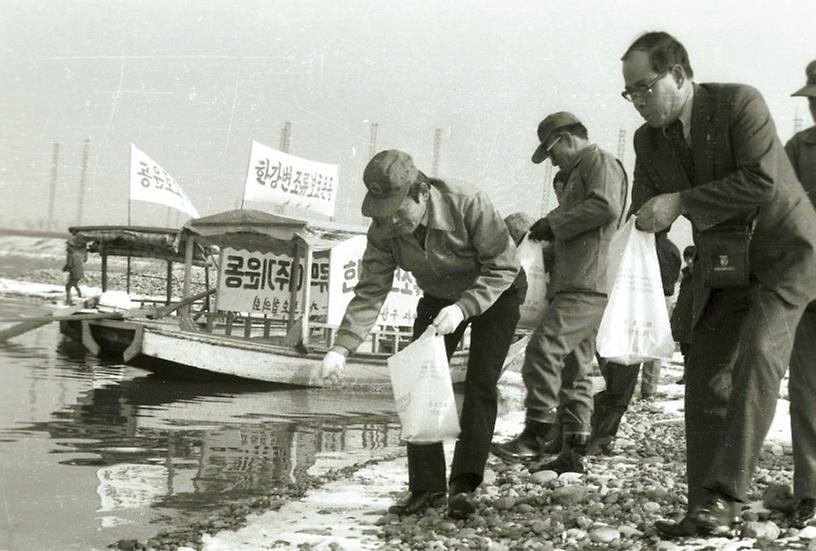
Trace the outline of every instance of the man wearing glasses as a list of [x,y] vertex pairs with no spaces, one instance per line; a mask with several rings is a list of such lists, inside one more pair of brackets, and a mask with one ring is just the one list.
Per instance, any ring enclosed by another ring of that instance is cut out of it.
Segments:
[[595,352],[595,338],[607,300],[607,259],[610,240],[621,220],[626,198],[626,173],[615,157],[589,142],[586,127],[571,113],[559,112],[547,116],[538,126],[539,145],[532,157],[533,163],[540,163],[549,157],[560,170],[553,182],[559,205],[531,227],[530,235],[533,239],[552,242],[553,263],[547,292],[550,302],[543,319],[533,333],[526,350],[522,373],[527,393],[525,401],[526,416],[524,430],[509,442],[493,444],[490,451],[506,461],[531,462],[544,454],[547,436],[560,424],[563,441],[559,456],[549,463],[538,461],[530,467],[530,471],[585,472],[584,457],[591,428],[592,404],[592,386],[589,377]]
[[632,202],[639,229],[654,233],[666,231],[681,214],[691,221],[697,254],[693,308],[693,334],[686,375],[685,414],[687,455],[688,509],[678,523],[659,521],[655,527],[665,537],[731,533],[738,521],[739,504],[744,501],[764,438],[774,415],[780,382],[788,366],[796,327],[807,303],[816,297],[816,214],[786,156],[763,98],[756,89],[739,84],[695,83],[687,52],[681,43],[665,32],[650,32],[638,38],[623,55],[624,98],[631,101],[646,122],[634,135],[636,158]]

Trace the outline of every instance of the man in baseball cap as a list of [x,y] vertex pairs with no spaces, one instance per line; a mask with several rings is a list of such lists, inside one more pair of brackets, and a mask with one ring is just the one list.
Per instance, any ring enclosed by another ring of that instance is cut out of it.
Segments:
[[[595,352],[595,338],[607,300],[607,259],[610,240],[621,220],[626,197],[626,173],[615,157],[589,142],[587,129],[573,114],[562,111],[547,116],[538,126],[539,145],[532,156],[533,163],[539,163],[548,158],[560,169],[553,183],[559,205],[530,227],[531,239],[550,242],[552,250],[551,278],[547,288],[549,305],[527,345],[522,371],[526,392],[524,430],[512,440],[491,445],[491,452],[508,462],[533,462],[530,471],[584,472],[586,450],[591,430],[592,398],[590,375]],[[550,448],[546,441],[560,428],[562,436],[559,456],[547,462],[543,457]]]
[[443,503],[447,492],[447,516],[458,519],[468,518],[475,510],[472,494],[482,481],[497,412],[497,383],[519,318],[520,290],[513,284],[520,270],[516,249],[504,221],[485,195],[466,185],[455,185],[423,175],[406,152],[390,150],[377,153],[365,167],[363,178],[367,191],[362,207],[363,214],[373,219],[368,231],[361,274],[331,350],[324,357],[321,374],[325,380],[338,382],[343,378],[346,356],[357,348],[370,332],[392,287],[396,268],[411,272],[423,294],[417,303],[412,338],[417,339],[431,325],[444,339],[450,357],[469,324],[472,332],[461,417],[461,432],[456,443],[448,485],[442,442],[424,445],[408,443],[409,495],[388,510],[395,515],[411,515]]

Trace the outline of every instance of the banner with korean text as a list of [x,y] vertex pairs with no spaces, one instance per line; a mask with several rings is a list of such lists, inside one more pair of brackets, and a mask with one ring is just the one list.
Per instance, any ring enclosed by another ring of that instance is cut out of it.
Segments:
[[257,142],[253,141],[244,193],[244,200],[263,202],[281,206],[292,206],[317,212],[328,217],[334,216],[338,178],[338,165],[316,162],[285,153]]
[[[218,310],[265,314],[272,318],[287,319],[290,309],[290,284],[292,269],[292,258],[287,255],[264,254],[229,248],[223,248],[220,260],[216,305]],[[311,268],[311,295],[310,316],[327,316],[328,295],[329,263],[328,251],[315,254]],[[301,312],[300,300],[302,296],[303,271],[299,266],[296,271],[298,295],[298,300],[295,305],[295,312]]]
[[175,180],[159,165],[131,143],[130,172],[130,187],[129,196],[131,200],[135,200],[160,204],[180,211],[194,218],[198,219],[199,215],[189,198]]
[[[362,258],[366,243],[366,237],[362,235],[348,240],[332,248],[330,259],[329,301],[327,324],[339,327],[346,308],[352,297],[354,289],[359,279],[362,267]],[[391,290],[380,312],[376,325],[378,327],[388,326],[411,327],[416,316],[416,305],[422,293],[412,274],[397,268]]]

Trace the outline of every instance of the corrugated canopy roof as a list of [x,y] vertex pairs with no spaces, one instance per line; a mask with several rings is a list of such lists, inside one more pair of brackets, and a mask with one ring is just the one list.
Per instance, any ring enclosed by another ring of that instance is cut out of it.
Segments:
[[366,232],[363,228],[328,222],[313,222],[250,209],[236,209],[188,221],[178,234],[180,240],[186,240],[189,235],[196,235],[196,241],[210,246],[227,247],[264,253],[285,254],[293,256],[298,243],[306,244],[315,252],[330,249],[338,243]]

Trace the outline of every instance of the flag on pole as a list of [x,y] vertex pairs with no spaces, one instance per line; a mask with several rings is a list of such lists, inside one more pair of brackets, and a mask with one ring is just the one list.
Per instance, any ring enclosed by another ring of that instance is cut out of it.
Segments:
[[338,165],[316,162],[285,153],[257,142],[253,141],[244,193],[244,200],[264,202],[280,206],[292,206],[317,212],[329,217],[334,216],[334,212],[338,182]]
[[180,211],[194,218],[198,218],[199,214],[188,197],[180,186],[165,170],[133,144],[131,144],[130,175],[130,199],[135,200],[160,204]]

